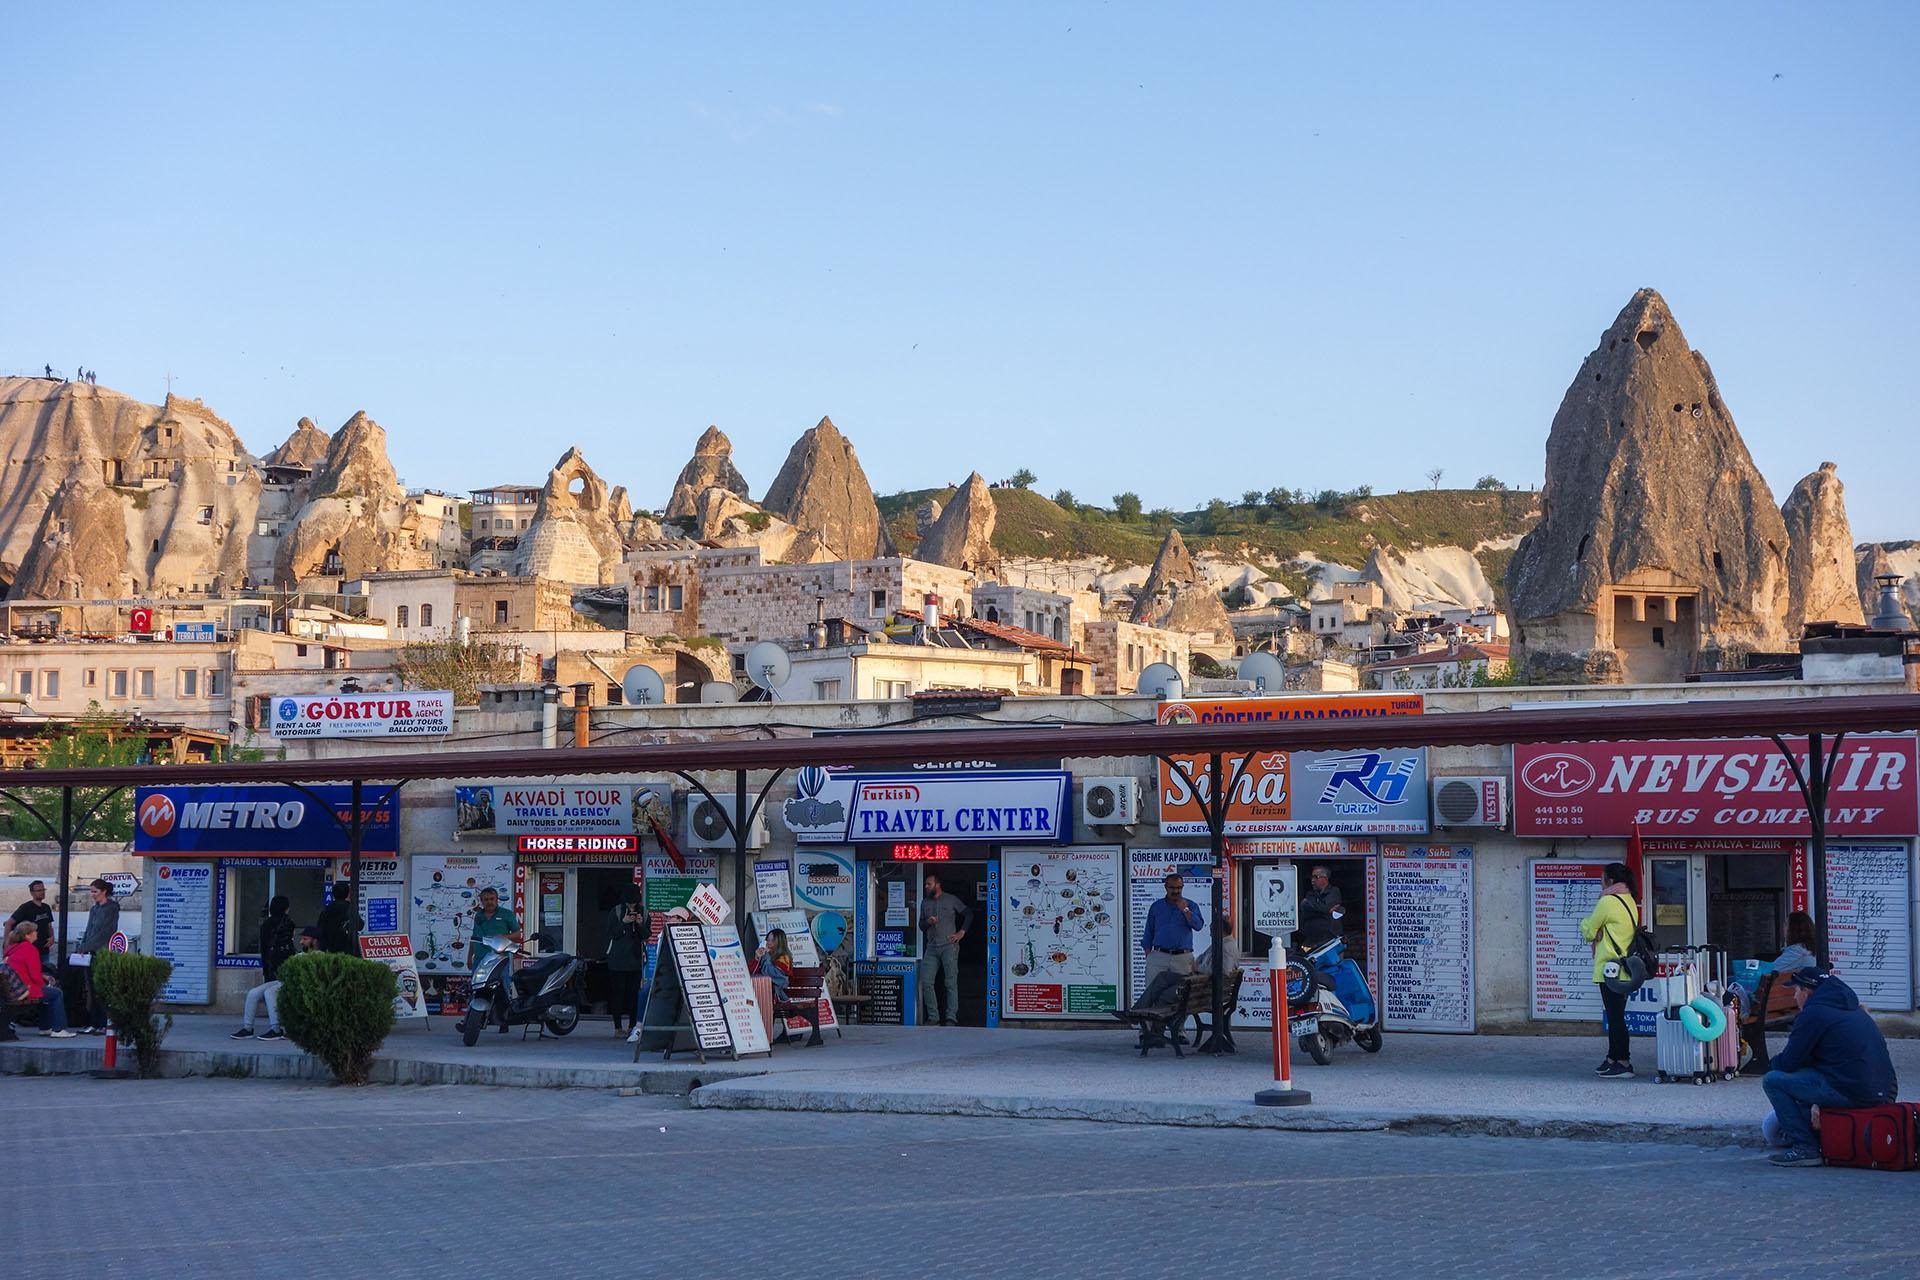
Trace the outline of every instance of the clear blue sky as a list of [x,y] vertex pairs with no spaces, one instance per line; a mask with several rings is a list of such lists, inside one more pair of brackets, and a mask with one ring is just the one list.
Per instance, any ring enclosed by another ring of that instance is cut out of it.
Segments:
[[541,477],[570,442],[642,506],[659,507],[700,430],[719,423],[758,496],[799,432],[831,413],[881,492],[1034,469],[1042,490],[1184,507],[1253,487],[1421,487],[1425,470],[1538,483],[1548,423],[1581,359],[1637,286],[1657,286],[1706,355],[1777,498],[1825,458],[1839,462],[1859,538],[1920,537],[1912,504],[1920,135],[1920,9],[1912,5],[1420,6],[1039,4],[887,5],[112,5],[12,9],[0,47],[0,109],[9,179],[0,206],[0,369],[92,366],[106,385],[158,400],[169,371],[265,452],[304,414],[331,430],[362,407],[386,426],[404,479],[449,488]]

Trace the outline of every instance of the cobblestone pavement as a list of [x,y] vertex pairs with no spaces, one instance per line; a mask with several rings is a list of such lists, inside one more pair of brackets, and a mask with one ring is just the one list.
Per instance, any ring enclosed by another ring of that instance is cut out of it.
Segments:
[[[1268,1276],[1309,1270],[1296,1255],[1331,1251],[1311,1266],[1341,1274],[1715,1277],[1799,1272],[1816,1256],[1824,1277],[1920,1274],[1920,1240],[1909,1230],[1919,1178],[1847,1170],[1774,1170],[1753,1152],[1641,1144],[1219,1130],[973,1118],[694,1111],[678,1100],[591,1092],[442,1087],[359,1089],[229,1079],[105,1083],[73,1078],[14,1078],[0,1090],[0,1117],[17,1162],[0,1214],[10,1273],[40,1277],[566,1276],[829,1277],[912,1274],[1072,1277]],[[1612,1207],[1630,1192],[1657,1206],[1630,1215]]]

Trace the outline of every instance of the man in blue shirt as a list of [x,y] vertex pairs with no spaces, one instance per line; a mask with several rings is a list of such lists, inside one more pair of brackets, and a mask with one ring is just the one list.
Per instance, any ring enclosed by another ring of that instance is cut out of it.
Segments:
[[1148,987],[1162,972],[1172,972],[1184,975],[1193,973],[1193,933],[1204,928],[1205,923],[1198,909],[1182,896],[1183,882],[1181,876],[1174,872],[1164,878],[1165,896],[1152,904],[1147,913],[1141,944],[1145,957],[1145,976]]

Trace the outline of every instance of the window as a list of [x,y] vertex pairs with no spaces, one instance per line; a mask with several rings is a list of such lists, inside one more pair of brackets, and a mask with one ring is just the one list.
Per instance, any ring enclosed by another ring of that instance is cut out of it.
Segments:
[[198,523],[202,525],[211,525],[213,521],[214,508],[211,505],[198,507]]
[[140,669],[135,672],[135,695],[144,699],[152,699],[155,695],[155,671],[151,669]]
[[870,601],[870,616],[877,617],[884,617],[887,611],[887,592],[883,589],[876,589],[871,592]]
[[420,627],[432,627],[433,608],[430,603],[423,603],[420,607]]
[[95,688],[98,684],[98,671],[95,669],[85,669],[83,672],[83,687],[88,688]]
[[408,606],[401,605],[396,607],[396,624],[398,628],[405,629],[410,626],[410,611]]
[[196,669],[182,669],[177,674],[178,696],[182,698],[194,698],[199,696],[200,680],[200,672]]
[[205,672],[205,685],[206,693],[209,698],[218,698],[225,695],[225,685],[224,672],[218,669],[210,669]]
[[649,612],[660,611],[660,589],[658,585],[650,585],[645,589],[644,600],[644,611]]
[[509,620],[509,602],[505,600],[495,600],[494,605],[494,625],[505,626]]
[[123,669],[117,669],[108,671],[108,682],[107,695],[110,699],[125,700],[128,696],[129,684],[128,680],[129,672]]
[[290,917],[297,922],[317,920],[324,903],[324,870],[318,866],[225,866],[227,888],[224,950],[227,955],[259,956],[259,930],[268,904],[275,895],[284,895],[290,899]]
[[838,679],[815,680],[813,684],[816,701],[838,701],[841,695],[841,681]]
[[29,670],[18,672],[16,676],[16,691],[20,696],[31,697],[34,691],[34,673]]
[[667,608],[671,611],[680,611],[684,605],[684,590],[682,586],[674,585],[667,588]]
[[295,657],[303,657],[307,656],[308,648],[307,644],[295,644]]
[[911,693],[910,680],[895,680],[875,679],[874,684],[874,698],[882,700],[906,699]]
[[607,705],[612,706],[624,705],[624,692],[622,686],[616,683],[610,683],[605,686],[605,696]]
[[44,696],[49,699],[56,699],[60,698],[61,674],[59,670],[48,670],[41,673],[42,688]]

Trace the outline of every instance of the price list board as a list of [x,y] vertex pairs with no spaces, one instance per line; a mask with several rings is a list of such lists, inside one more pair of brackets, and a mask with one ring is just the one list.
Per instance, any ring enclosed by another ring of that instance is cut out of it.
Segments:
[[868,971],[863,969],[859,976],[860,991],[869,1001],[858,1013],[858,1020],[863,1023],[881,1025],[903,1025],[915,991],[912,974],[906,971],[878,969]]
[[1472,1033],[1475,1028],[1473,917],[1473,866],[1471,845],[1382,845],[1382,887],[1383,1014],[1386,1027],[1414,1031]]
[[1827,846],[1826,855],[1828,879],[1829,930],[1834,968],[1869,1009],[1906,1011],[1913,1007],[1911,928],[1911,857],[1906,844],[1856,843]]
[[1553,859],[1536,859],[1529,862],[1530,906],[1530,973],[1531,1017],[1540,1020],[1598,1021],[1604,1016],[1598,988],[1592,981],[1592,949],[1580,934],[1580,921],[1592,911],[1601,894],[1604,862],[1581,862]]
[[732,1053],[733,1041],[719,987],[710,958],[702,926],[696,923],[675,923],[666,928],[666,945],[676,969],[689,1022],[701,1052]]

